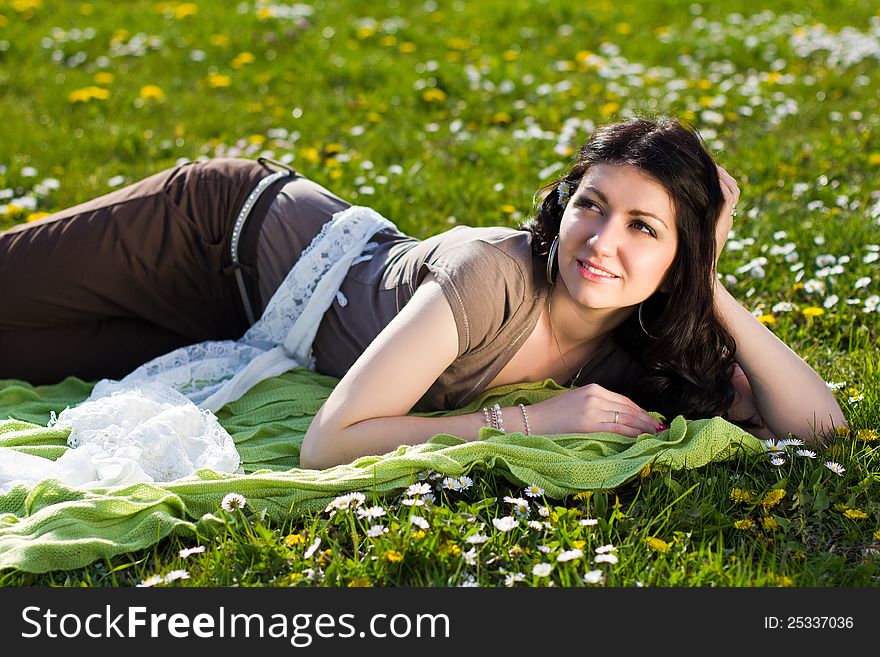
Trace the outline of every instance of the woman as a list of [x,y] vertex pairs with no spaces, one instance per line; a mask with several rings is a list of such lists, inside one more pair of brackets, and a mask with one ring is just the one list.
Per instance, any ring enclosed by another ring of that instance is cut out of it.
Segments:
[[[441,432],[475,440],[482,426],[539,434],[610,431],[633,437],[664,429],[645,409],[693,418],[720,415],[745,426],[761,437],[785,436],[789,431],[810,440],[846,423],[840,409],[821,377],[740,306],[716,279],[715,266],[730,229],[739,191],[734,180],[714,163],[696,136],[676,122],[636,119],[602,128],[586,143],[569,173],[546,190],[536,216],[519,229],[460,227],[420,242],[388,227],[373,235],[371,251],[351,264],[334,301],[323,315],[312,348],[316,370],[342,378],[313,420],[301,447],[301,466],[319,468],[421,442]],[[9,292],[3,308],[26,308],[0,326],[0,355],[18,363],[0,374],[22,378],[50,337],[66,342],[55,358],[41,358],[49,376],[115,377],[156,354],[188,342],[239,336],[262,310],[288,270],[344,202],[301,177],[263,196],[251,191],[264,173],[255,162],[227,162],[165,173],[97,201],[0,237],[4,281],[31,265],[45,279]],[[478,414],[438,417],[409,417],[408,411],[460,408],[490,387],[551,378],[573,389],[531,407],[487,408]],[[50,245],[109,282],[82,300],[81,285],[72,285],[75,302],[50,303],[55,317],[34,319],[53,293],[46,284],[44,249]],[[119,254],[105,268],[85,250],[90,240],[110,239]],[[73,315],[86,335],[73,350],[67,337]],[[246,226],[248,203],[256,206]]]

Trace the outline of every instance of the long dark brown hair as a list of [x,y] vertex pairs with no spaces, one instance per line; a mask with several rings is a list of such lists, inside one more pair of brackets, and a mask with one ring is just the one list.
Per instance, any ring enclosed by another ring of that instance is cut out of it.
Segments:
[[[546,263],[551,243],[558,234],[564,208],[558,204],[557,185],[566,180],[575,190],[586,172],[596,164],[630,165],[639,169],[662,185],[673,201],[678,235],[677,250],[662,292],[658,290],[642,304],[643,331],[635,312],[613,331],[616,342],[644,369],[644,377],[622,392],[645,408],[657,410],[670,419],[680,414],[690,419],[725,416],[735,398],[731,381],[737,344],[715,313],[712,284],[716,252],[715,229],[724,201],[715,164],[697,133],[671,118],[652,120],[639,118],[598,128],[580,150],[567,174],[539,190],[535,215],[519,226],[532,233],[533,254]],[[751,422],[741,422],[740,426],[758,426]]]

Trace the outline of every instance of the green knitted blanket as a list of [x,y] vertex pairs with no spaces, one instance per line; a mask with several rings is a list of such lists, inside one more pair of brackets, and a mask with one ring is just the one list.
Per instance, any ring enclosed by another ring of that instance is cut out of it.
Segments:
[[[173,532],[184,534],[202,533],[218,523],[219,502],[229,491],[244,494],[251,508],[262,510],[274,521],[324,507],[336,495],[358,490],[372,497],[399,490],[417,481],[419,473],[427,470],[457,476],[473,471],[492,470],[517,485],[539,484],[549,498],[560,498],[579,491],[614,488],[637,476],[644,466],[675,469],[700,467],[711,461],[730,458],[741,450],[756,451],[763,449],[758,439],[720,418],[692,421],[677,416],[663,433],[636,441],[611,433],[529,436],[502,433],[485,427],[477,441],[467,442],[450,435],[439,435],[422,445],[401,447],[389,454],[360,458],[352,463],[318,471],[298,469],[299,444],[311,420],[338,380],[299,368],[260,383],[239,400],[221,409],[216,415],[236,443],[244,465],[245,475],[232,475],[203,470],[186,480],[95,490],[78,490],[49,479],[31,487],[20,485],[0,496],[0,567],[38,573],[80,567],[103,558],[149,547]],[[0,442],[0,459],[8,448],[56,459],[66,450],[67,429],[47,427],[51,411],[58,412],[87,398],[93,385],[71,377],[58,385],[34,387],[19,381],[0,381],[0,419]],[[496,401],[503,406],[536,403],[564,390],[550,380],[541,383],[507,386],[488,391],[456,413],[470,413]]]

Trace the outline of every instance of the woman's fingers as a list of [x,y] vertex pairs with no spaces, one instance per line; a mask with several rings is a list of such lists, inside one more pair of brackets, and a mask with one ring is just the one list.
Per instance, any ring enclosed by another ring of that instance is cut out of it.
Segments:
[[652,417],[646,414],[636,413],[625,407],[620,407],[616,408],[609,408],[606,412],[609,417],[599,420],[608,426],[607,430],[612,432],[635,437],[643,433],[649,433],[653,434],[659,431],[660,423]]

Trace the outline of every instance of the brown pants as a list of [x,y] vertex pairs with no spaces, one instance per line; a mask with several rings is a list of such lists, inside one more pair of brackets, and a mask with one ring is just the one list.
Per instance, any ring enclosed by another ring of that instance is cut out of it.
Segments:
[[[260,180],[274,171],[268,165],[245,159],[216,159],[206,162],[188,163],[156,174],[130,186],[34,222],[0,232],[0,378],[19,378],[35,384],[55,383],[71,375],[87,380],[120,378],[147,360],[176,348],[201,341],[238,338],[250,327],[233,273],[230,242],[233,224],[248,195]],[[249,219],[238,251],[250,298],[259,309],[255,259],[259,220],[286,178],[281,178],[260,198]]]

